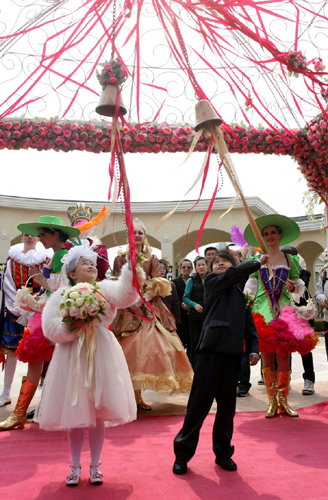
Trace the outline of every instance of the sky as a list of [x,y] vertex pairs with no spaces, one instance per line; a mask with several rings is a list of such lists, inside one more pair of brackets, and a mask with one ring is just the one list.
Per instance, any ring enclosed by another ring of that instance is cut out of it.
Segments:
[[[104,202],[108,201],[109,178],[108,174],[109,154],[96,154],[84,152],[63,152],[24,150],[15,151],[1,150],[1,174],[0,195],[75,201],[91,201]],[[151,202],[162,201],[196,200],[199,195],[200,183],[185,197],[186,193],[193,183],[203,163],[204,153],[193,153],[190,159],[182,165],[186,154],[180,153],[140,154],[125,154],[125,160],[131,192],[131,202],[147,201]],[[233,154],[232,158],[243,190],[246,197],[257,196],[279,213],[293,217],[306,215],[306,208],[303,202],[304,193],[307,189],[306,182],[293,160],[285,156],[261,155],[249,154],[245,155]],[[210,199],[216,182],[217,166],[216,157],[212,155],[209,173],[201,199]],[[220,190],[216,197],[235,197],[235,192],[227,176],[223,170],[224,181],[219,183]],[[320,213],[321,208],[317,207],[316,213]]]

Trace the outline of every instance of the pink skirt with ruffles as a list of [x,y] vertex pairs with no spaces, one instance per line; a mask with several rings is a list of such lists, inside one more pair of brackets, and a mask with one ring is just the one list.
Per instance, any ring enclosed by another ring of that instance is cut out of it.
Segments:
[[45,361],[50,361],[54,350],[54,347],[48,339],[44,335],[42,329],[41,322],[42,312],[36,312],[29,321],[27,326],[24,331],[23,337],[18,346],[16,351],[17,359],[25,363],[37,361],[37,359],[41,359]]

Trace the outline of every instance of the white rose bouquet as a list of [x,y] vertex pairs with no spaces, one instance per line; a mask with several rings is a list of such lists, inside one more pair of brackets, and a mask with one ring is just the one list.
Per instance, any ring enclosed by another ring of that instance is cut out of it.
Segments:
[[95,320],[101,322],[100,316],[105,314],[106,300],[99,292],[100,288],[96,283],[92,285],[88,283],[79,283],[67,290],[64,290],[62,294],[61,293],[62,298],[59,303],[60,314],[62,317],[62,323],[73,329],[75,323],[82,320],[86,324]]

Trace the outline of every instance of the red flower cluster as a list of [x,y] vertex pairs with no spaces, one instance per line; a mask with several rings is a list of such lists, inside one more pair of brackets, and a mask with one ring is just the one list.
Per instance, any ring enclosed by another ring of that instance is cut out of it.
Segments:
[[[328,155],[327,140],[328,122],[325,116],[321,115],[307,128],[302,130],[289,130],[254,127],[235,124],[230,125],[224,124],[220,126],[230,153],[241,153],[288,155],[297,161],[310,189],[323,194],[328,191]],[[24,149],[33,148],[38,150],[73,151],[86,151],[96,153],[109,152],[111,141],[111,124],[104,122],[74,122],[36,119],[32,120],[22,119],[9,119],[0,122],[0,149]],[[188,152],[194,136],[194,131],[189,125],[177,126],[170,126],[166,124],[150,124],[133,126],[124,125],[120,134],[124,152],[156,153],[163,152]],[[210,140],[201,135],[194,151],[206,151]]]
[[[282,313],[283,318],[275,318],[267,324],[266,323],[263,316],[259,313],[253,313],[254,323],[258,333],[259,339],[259,352],[278,353],[284,357],[287,353],[298,352],[302,355],[304,355],[311,351],[319,341],[318,334],[315,332],[308,333],[301,338],[297,338],[287,319],[283,308]],[[296,319],[300,324],[304,321],[304,325],[308,323],[304,320]],[[306,329],[309,329],[308,324]]]

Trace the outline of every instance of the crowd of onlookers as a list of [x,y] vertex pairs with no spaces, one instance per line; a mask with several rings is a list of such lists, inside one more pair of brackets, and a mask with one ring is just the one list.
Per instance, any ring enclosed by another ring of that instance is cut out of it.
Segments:
[[[198,255],[193,262],[187,258],[181,260],[179,266],[179,276],[172,280],[172,296],[163,299],[166,305],[175,317],[177,325],[177,332],[186,350],[188,356],[193,367],[195,360],[195,352],[201,333],[203,321],[203,305],[204,281],[206,276],[210,271],[211,262],[218,251],[227,251],[232,255],[237,265],[250,256],[249,252],[255,249],[249,248],[243,255],[233,244],[222,242],[216,245],[205,248],[204,256]],[[304,386],[302,395],[310,395],[314,394],[315,375],[312,351],[302,357]],[[248,355],[244,354],[242,361],[242,369],[240,374],[237,392],[238,397],[248,396],[251,385],[250,380],[251,372]],[[328,306],[328,289],[325,295],[324,288],[327,280],[327,288],[328,288],[327,273],[325,272],[320,274],[315,294],[315,298],[319,306]],[[304,281],[308,290],[311,273],[307,270],[301,268],[300,278]],[[165,258],[160,260],[163,271],[163,277],[167,276],[169,269]],[[298,255],[295,247],[287,246],[281,250],[292,255]],[[327,309],[324,309],[325,330],[328,330],[328,316]],[[260,368],[258,385],[264,385],[262,370]],[[245,283],[240,283],[240,288],[243,289]],[[313,320],[309,323],[313,326]]]

